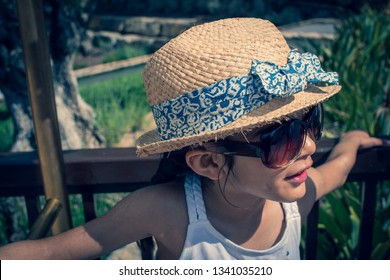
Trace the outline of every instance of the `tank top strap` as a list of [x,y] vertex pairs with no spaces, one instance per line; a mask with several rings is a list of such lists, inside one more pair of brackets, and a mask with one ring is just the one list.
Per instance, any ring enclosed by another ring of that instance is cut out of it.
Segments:
[[207,217],[203,198],[201,182],[200,176],[194,172],[186,173],[185,183],[184,185],[185,189],[187,206],[188,211],[189,221],[191,223],[198,221],[203,221],[207,220]]
[[286,219],[287,220],[299,218],[300,220],[300,214],[299,210],[298,205],[296,202],[293,202],[289,203],[282,203],[284,211],[285,211]]

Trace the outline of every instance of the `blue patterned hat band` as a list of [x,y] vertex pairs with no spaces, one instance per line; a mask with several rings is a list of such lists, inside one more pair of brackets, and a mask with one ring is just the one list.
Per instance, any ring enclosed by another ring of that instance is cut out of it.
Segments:
[[276,98],[284,98],[305,90],[308,84],[324,84],[333,85],[338,84],[338,74],[334,72],[323,72],[318,57],[311,53],[301,53],[293,48],[288,55],[288,61],[286,65],[280,66],[270,62],[254,59],[248,75],[231,77],[192,91],[170,100],[151,106],[161,139],[164,140],[195,135],[216,130],[230,123]]

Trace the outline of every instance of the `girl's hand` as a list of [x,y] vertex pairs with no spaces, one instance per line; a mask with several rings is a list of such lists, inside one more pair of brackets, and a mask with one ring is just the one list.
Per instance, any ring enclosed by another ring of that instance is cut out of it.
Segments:
[[371,137],[367,132],[359,130],[355,130],[347,132],[340,137],[340,142],[348,142],[351,144],[353,143],[357,145],[357,148],[369,148],[377,146],[387,145],[389,144],[388,142],[390,141],[383,140],[375,137]]

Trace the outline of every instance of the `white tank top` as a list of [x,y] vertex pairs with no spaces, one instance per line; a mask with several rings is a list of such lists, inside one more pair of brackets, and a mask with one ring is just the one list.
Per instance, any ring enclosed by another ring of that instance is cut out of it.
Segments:
[[186,176],[185,185],[185,189],[189,221],[185,243],[180,258],[184,260],[188,259],[207,260],[211,259],[218,260],[232,260],[239,259],[243,260],[258,259],[300,259],[299,247],[301,232],[301,220],[296,201],[293,203],[282,203],[285,215],[286,226],[282,237],[279,242],[270,248],[265,250],[252,250],[241,247],[225,237],[212,226],[207,217],[206,210],[204,204],[200,177],[196,173],[191,173]]

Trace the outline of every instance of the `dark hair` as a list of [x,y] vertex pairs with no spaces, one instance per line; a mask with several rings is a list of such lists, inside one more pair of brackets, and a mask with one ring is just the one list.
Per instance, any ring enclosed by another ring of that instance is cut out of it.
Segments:
[[[151,179],[151,182],[153,185],[170,182],[184,177],[187,172],[191,171],[190,167],[187,165],[185,157],[186,153],[192,148],[186,147],[180,150],[171,152],[167,152],[163,154],[159,164],[159,166],[156,172]],[[229,155],[225,155],[225,165],[227,165],[229,169],[229,173],[231,172],[234,164],[234,157]]]
[[164,153],[160,161],[159,166],[156,172],[151,179],[151,183],[154,185],[168,182],[184,177],[185,175],[190,169],[186,162],[185,157],[186,154],[189,149],[189,146],[178,151],[168,152]]

